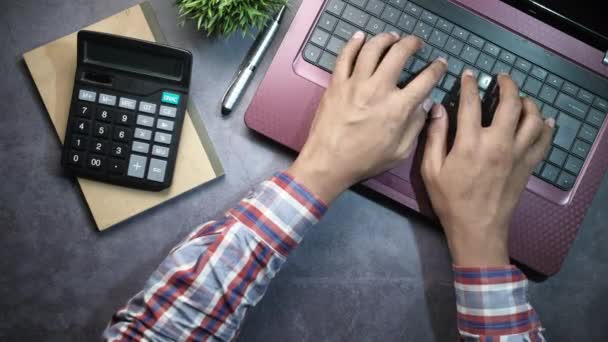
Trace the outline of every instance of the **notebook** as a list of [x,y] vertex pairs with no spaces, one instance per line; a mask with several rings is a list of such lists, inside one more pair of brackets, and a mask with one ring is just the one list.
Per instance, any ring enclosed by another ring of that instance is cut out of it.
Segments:
[[[105,230],[115,225],[218,177],[223,175],[223,169],[210,141],[205,128],[192,102],[190,102],[183,126],[181,141],[178,153],[172,186],[166,190],[159,192],[142,191],[103,183],[81,178],[77,180],[96,226],[100,230]],[[67,122],[76,65],[76,52],[77,32],[70,34],[24,54],[25,61],[60,140],[63,144]],[[84,28],[88,30],[103,32],[162,43],[166,43],[150,3],[144,2]]]

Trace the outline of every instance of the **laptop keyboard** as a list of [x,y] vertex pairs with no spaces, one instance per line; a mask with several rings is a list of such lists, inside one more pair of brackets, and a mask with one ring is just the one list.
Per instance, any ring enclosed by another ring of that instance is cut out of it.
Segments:
[[534,175],[563,190],[569,190],[573,187],[608,112],[608,101],[595,95],[579,86],[565,80],[501,47],[497,42],[491,42],[476,34],[468,31],[410,1],[400,0],[328,0],[326,5],[303,51],[303,59],[331,73],[334,69],[337,55],[355,32],[361,30],[369,33],[368,37],[383,32],[396,32],[402,35],[416,35],[427,43],[414,57],[410,58],[401,74],[399,86],[403,86],[429,63],[441,55],[448,59],[448,71],[431,94],[433,101],[440,103],[465,68],[471,69],[478,77],[478,84],[482,95],[489,85],[493,75],[503,72],[508,73],[520,88],[520,95],[529,97],[535,101],[546,119],[551,117],[556,119],[557,127],[551,150],[534,171]]

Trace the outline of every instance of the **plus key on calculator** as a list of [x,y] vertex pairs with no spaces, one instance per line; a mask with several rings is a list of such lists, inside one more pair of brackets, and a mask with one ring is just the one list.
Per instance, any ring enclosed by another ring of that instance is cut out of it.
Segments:
[[168,188],[172,181],[182,126],[187,107],[192,65],[192,56],[188,51],[139,40],[89,31],[80,31],[78,35],[78,56],[74,87],[62,158],[62,164],[72,175],[145,190],[158,191]]

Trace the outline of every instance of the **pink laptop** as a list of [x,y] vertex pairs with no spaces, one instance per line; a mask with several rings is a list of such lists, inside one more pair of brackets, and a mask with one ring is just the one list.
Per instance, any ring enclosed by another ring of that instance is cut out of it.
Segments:
[[[558,127],[551,150],[530,179],[517,211],[511,228],[510,253],[514,260],[543,275],[551,275],[559,270],[608,167],[608,135],[606,131],[608,107],[608,34],[607,22],[594,12],[592,1],[520,0],[434,0],[304,0],[300,6],[290,27],[245,116],[247,127],[295,150],[299,150],[305,141],[314,112],[331,76],[338,52],[357,29],[373,35],[387,30],[416,35],[425,40],[426,46],[411,59],[401,74],[403,81],[411,78],[437,56],[447,56],[449,63],[448,73],[432,92],[433,99],[440,103],[465,68],[474,69],[480,80],[480,88],[483,92],[486,78],[500,72],[508,72],[519,86],[522,94],[535,100],[545,117],[555,117]],[[420,150],[410,158],[395,169],[367,181],[365,185],[426,216],[434,218],[419,172]]]

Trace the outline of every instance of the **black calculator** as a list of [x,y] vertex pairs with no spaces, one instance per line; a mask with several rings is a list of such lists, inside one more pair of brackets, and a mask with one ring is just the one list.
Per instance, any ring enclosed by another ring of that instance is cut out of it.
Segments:
[[171,186],[183,122],[187,107],[192,65],[192,55],[188,51],[145,41],[90,31],[79,31],[78,37],[77,66],[71,104],[62,157],[62,164],[72,175],[144,190],[159,191]]

